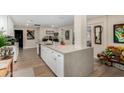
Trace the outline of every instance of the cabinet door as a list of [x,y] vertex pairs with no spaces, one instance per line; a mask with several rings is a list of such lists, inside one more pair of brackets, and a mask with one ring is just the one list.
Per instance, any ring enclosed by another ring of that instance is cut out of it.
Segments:
[[41,50],[41,58],[45,61],[46,58],[45,57],[46,55],[44,47],[42,45]]
[[64,75],[64,56],[59,54],[58,53],[56,62],[57,64],[57,76],[59,77],[63,77]]
[[43,48],[41,44],[41,52],[40,50],[41,54],[40,56],[42,59],[43,53]]
[[49,62],[51,70],[56,74],[57,70],[57,66],[56,61],[57,60],[56,55],[53,50],[52,52],[51,50],[51,53],[49,57],[50,58]]
[[41,56],[44,61],[56,75],[61,77],[64,76],[64,56],[61,54],[51,49],[47,48],[43,46],[41,46]]
[[46,50],[46,48],[44,48],[43,52],[44,50],[43,55],[43,56],[45,63],[48,63],[48,55],[49,55]]
[[50,57],[51,53],[50,55],[50,50],[47,48],[45,48],[45,62],[49,67],[50,65],[50,60],[51,58]]
[[12,21],[10,17],[8,15],[7,17],[7,35],[12,36],[14,36],[14,26]]
[[7,16],[0,16],[0,30],[5,31],[5,34],[7,34]]

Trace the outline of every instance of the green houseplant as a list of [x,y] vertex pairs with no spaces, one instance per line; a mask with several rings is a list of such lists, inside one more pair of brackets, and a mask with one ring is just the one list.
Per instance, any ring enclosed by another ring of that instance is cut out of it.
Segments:
[[7,38],[3,33],[4,32],[0,32],[0,60],[5,59],[10,56],[13,55],[13,48],[11,48],[7,47],[8,43],[8,39]]
[[0,33],[0,48],[7,45],[7,39],[3,33],[1,31]]
[[7,45],[14,45],[16,41],[16,39],[12,36],[6,36],[7,40]]

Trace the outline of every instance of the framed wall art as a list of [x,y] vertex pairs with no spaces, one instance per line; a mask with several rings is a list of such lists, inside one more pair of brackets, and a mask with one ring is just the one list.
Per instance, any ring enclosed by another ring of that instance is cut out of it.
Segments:
[[70,32],[71,31],[67,30],[65,32],[65,39],[68,40],[70,39]]
[[102,44],[102,30],[103,30],[101,25],[96,25],[98,26],[94,26],[94,34],[95,44]]
[[113,26],[114,31],[114,35],[113,33],[114,36],[113,35],[114,40],[114,43],[124,43],[124,24],[117,24]]
[[35,31],[33,30],[27,30],[27,40],[31,40],[35,39],[35,35],[34,37]]

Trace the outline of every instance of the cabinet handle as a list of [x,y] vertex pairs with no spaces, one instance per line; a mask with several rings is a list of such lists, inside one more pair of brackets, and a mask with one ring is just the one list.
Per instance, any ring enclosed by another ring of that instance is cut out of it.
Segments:
[[50,52],[53,53],[55,52]]
[[59,54],[58,57],[61,57]]
[[56,58],[53,59],[56,60]]

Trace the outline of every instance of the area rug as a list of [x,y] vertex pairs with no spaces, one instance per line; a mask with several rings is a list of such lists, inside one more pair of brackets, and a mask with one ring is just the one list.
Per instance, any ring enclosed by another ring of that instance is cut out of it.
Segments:
[[36,67],[33,68],[35,69],[33,69],[36,77],[55,77],[54,73],[45,65],[40,65]]
[[35,76],[33,70],[33,68],[27,68],[25,69],[14,71],[13,76],[16,77],[34,77]]

